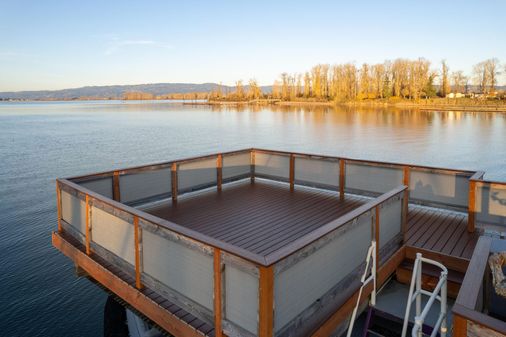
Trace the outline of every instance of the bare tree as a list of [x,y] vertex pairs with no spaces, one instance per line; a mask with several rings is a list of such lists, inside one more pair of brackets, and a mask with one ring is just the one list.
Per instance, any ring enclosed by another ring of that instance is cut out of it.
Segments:
[[449,70],[449,68],[446,62],[446,60],[444,60],[440,63],[442,64],[441,73],[440,94],[441,97],[446,97],[450,92]]
[[462,93],[465,91],[466,81],[467,83],[467,78],[464,74],[462,70],[454,72],[451,74],[452,86],[452,91],[456,93]]

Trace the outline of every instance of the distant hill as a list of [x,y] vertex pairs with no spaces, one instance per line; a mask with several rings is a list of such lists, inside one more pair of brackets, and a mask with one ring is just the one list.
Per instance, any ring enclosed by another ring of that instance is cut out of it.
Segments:
[[[200,84],[186,83],[157,83],[153,84],[123,85],[101,86],[86,86],[86,87],[57,90],[6,92],[0,92],[0,99],[29,100],[69,100],[89,97],[106,99],[123,98],[124,94],[128,92],[136,92],[149,93],[158,96],[168,94],[202,92],[209,92],[217,89],[220,85],[216,83],[204,83]],[[236,89],[231,86],[227,86],[221,85],[223,93],[230,92]],[[272,86],[264,86],[260,88],[266,93],[272,91]]]

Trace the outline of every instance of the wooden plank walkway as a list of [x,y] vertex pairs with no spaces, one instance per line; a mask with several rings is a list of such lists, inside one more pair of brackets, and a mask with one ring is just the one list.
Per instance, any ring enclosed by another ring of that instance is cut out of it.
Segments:
[[432,208],[410,205],[409,209],[408,220],[407,245],[432,251],[455,257],[469,260],[471,257],[479,237],[479,232],[469,233],[467,230],[467,214]]
[[[340,201],[338,192],[298,186],[291,193],[288,184],[259,179],[253,184],[246,180],[224,185],[221,193],[211,189],[181,196],[176,204],[168,201],[144,210],[152,214],[261,255],[267,255],[275,251],[367,202],[370,198],[347,194],[344,201]],[[428,250],[463,259],[470,259],[480,234],[467,232],[467,214],[410,204],[408,218],[407,245]]]

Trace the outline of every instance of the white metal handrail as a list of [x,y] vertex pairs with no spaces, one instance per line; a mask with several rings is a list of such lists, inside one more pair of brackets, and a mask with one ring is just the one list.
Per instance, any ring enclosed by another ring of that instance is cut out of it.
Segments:
[[[372,281],[373,283],[373,290],[371,294],[371,305],[375,306],[376,298],[376,245],[376,241],[372,241],[367,253],[366,262],[366,266],[363,274],[361,278],[361,282],[362,284],[360,288],[356,304],[353,311],[349,326],[347,333],[347,337],[350,337],[352,332],[358,309],[363,290],[366,285]],[[372,259],[371,274],[366,280],[366,277],[369,272],[369,266]]]
[[[408,299],[404,320],[402,333],[402,337],[406,336],[407,329],[412,302],[417,301],[415,306],[416,312],[415,320],[412,332],[412,337],[422,337],[423,334],[422,329],[425,319],[435,300],[440,301],[440,314],[431,334],[431,337],[435,337],[439,329],[442,337],[446,337],[447,329],[447,280],[448,270],[444,265],[436,261],[425,258],[419,253],[417,253],[414,265]],[[422,289],[422,263],[428,263],[438,267],[442,270],[440,276],[439,280],[433,292],[427,291]],[[421,295],[430,296],[423,310],[421,308]],[[416,291],[413,290],[416,283]]]

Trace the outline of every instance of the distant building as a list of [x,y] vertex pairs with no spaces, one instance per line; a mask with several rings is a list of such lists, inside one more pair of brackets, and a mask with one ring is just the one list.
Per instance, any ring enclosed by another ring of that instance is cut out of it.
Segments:
[[453,93],[453,92],[448,94],[447,93],[446,98],[461,98],[465,97],[465,94],[461,93]]

